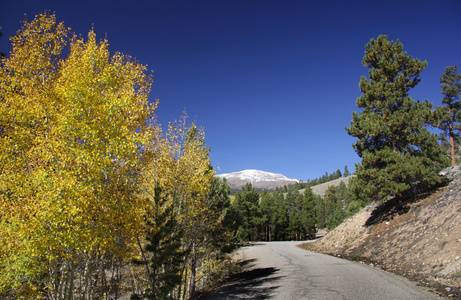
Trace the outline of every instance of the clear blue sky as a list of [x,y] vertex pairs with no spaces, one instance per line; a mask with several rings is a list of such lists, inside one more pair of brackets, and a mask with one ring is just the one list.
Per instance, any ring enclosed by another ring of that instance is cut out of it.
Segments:
[[344,129],[351,121],[356,99],[361,93],[358,86],[361,75],[367,75],[368,70],[361,65],[366,43],[381,34],[387,34],[391,40],[400,39],[409,55],[429,62],[421,77],[422,81],[410,94],[416,100],[429,100],[439,105],[441,97],[439,79],[446,66],[457,64],[461,69],[461,0],[337,1],[208,0],[204,1],[147,0],[143,1],[6,0],[0,3],[0,24],[3,34],[0,44],[0,51],[8,53],[11,49],[8,40],[20,27],[25,13],[30,21],[37,14],[46,10],[56,13],[58,21],[62,21],[75,32],[84,35],[93,27],[99,38],[107,37],[111,52],[119,51],[134,57],[154,71],[154,82],[150,98],[161,100],[157,113],[159,122],[165,125],[179,117],[185,108],[192,121],[205,128],[207,146],[211,147],[212,163],[220,174],[249,169],[257,169],[281,174],[306,181],[348,166],[351,171],[360,160],[352,148],[355,139],[347,135]]

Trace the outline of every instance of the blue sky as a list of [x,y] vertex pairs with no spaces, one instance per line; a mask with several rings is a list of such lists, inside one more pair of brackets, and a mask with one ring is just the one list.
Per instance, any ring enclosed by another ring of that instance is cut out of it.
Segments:
[[391,40],[400,39],[409,55],[429,62],[421,77],[422,81],[410,94],[415,100],[428,100],[439,106],[441,100],[439,79],[446,66],[457,64],[461,68],[461,0],[418,1],[406,0],[393,1],[347,0],[318,1],[225,0],[189,1],[162,0],[139,1],[7,0],[0,3],[0,25],[4,34],[0,41],[0,51],[8,53],[11,49],[8,40],[20,27],[25,13],[30,21],[37,14],[46,10],[56,13],[58,21],[62,21],[76,33],[84,35],[93,27],[99,38],[107,37],[111,52],[118,51],[134,57],[153,71],[155,77],[150,99],[160,99],[157,115],[160,123],[164,125],[179,118],[185,108],[192,121],[205,128],[207,146],[211,147],[211,160],[218,173],[226,173],[249,169],[268,171],[303,180],[312,179],[348,166],[351,171],[360,160],[352,147],[355,139],[347,135],[343,127],[349,126],[357,97],[361,94],[358,85],[361,75],[367,75],[368,70],[361,65],[366,43],[381,34],[387,34]]

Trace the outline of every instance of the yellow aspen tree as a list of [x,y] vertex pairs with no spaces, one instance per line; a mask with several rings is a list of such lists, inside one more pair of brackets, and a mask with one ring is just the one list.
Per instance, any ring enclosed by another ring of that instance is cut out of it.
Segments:
[[[91,31],[86,42],[81,38],[72,42],[70,57],[63,62],[61,75],[56,84],[56,92],[63,101],[67,109],[62,111],[59,128],[59,136],[65,136],[67,140],[66,148],[70,150],[75,174],[85,193],[79,204],[85,218],[82,223],[94,241],[94,245],[105,244],[115,247],[113,235],[118,234],[129,237],[136,231],[139,224],[140,212],[133,210],[143,205],[132,201],[143,201],[133,195],[136,190],[128,190],[135,187],[134,182],[129,181],[139,167],[140,154],[140,146],[146,144],[150,137],[150,131],[146,127],[155,107],[147,102],[151,78],[145,74],[145,67],[118,53],[111,57],[109,56],[107,40],[97,44],[95,34]],[[114,231],[119,229],[124,230],[131,228],[126,233]],[[89,242],[85,241],[85,247],[89,247]],[[124,225],[118,228],[115,224]]]
[[[148,99],[152,77],[146,74],[146,67],[128,57],[118,53],[110,56],[107,40],[97,43],[95,33],[91,30],[86,41],[76,37],[69,38],[70,30],[61,23],[57,24],[55,15],[41,14],[30,23],[25,22],[21,31],[12,39],[13,50],[1,69],[0,76],[0,246],[0,293],[15,291],[17,297],[31,298],[33,294],[47,293],[50,299],[63,299],[79,294],[91,299],[93,291],[91,276],[102,277],[103,268],[90,270],[96,261],[100,266],[108,256],[126,257],[132,254],[135,236],[141,225],[145,201],[138,193],[137,177],[143,146],[152,139],[149,125],[157,104],[149,104]],[[71,50],[67,58],[63,58],[62,51],[68,44]],[[87,265],[77,270],[76,265]]]
[[203,129],[198,129],[194,124],[187,126],[187,115],[184,115],[181,119],[168,125],[168,131],[162,134],[158,139],[152,140],[147,151],[151,157],[150,162],[146,163],[145,168],[143,169],[145,185],[153,187],[157,184],[161,187],[163,192],[169,195],[171,201],[180,220],[185,220],[193,215],[193,212],[189,209],[195,207],[200,210],[202,203],[193,199],[204,196],[208,191],[214,176],[214,171],[210,168],[209,150],[204,143],[204,133]]
[[162,189],[164,196],[168,196],[168,206],[173,206],[173,211],[178,222],[178,228],[182,233],[182,240],[183,248],[189,253],[184,258],[182,277],[183,284],[176,292],[176,298],[187,298],[195,292],[195,284],[199,277],[196,272],[203,263],[203,259],[212,258],[209,242],[213,239],[210,235],[221,223],[223,215],[217,212],[214,201],[216,200],[210,191],[214,179],[215,171],[211,168],[210,151],[205,145],[205,135],[202,128],[198,128],[193,124],[187,126],[187,115],[184,115],[180,120],[169,124],[168,129],[158,140],[154,140],[149,148],[151,160],[143,171],[144,182],[146,191],[150,190],[149,194],[153,194],[152,189],[158,184]]
[[56,99],[51,90],[58,72],[57,64],[68,39],[69,31],[62,23],[57,24],[54,16],[39,15],[32,23],[25,22],[21,31],[10,39],[13,49],[9,59],[4,60],[0,73],[0,128],[1,132],[0,153],[0,209],[1,213],[0,226],[0,289],[8,287],[19,290],[22,294],[35,293],[26,285],[22,285],[24,278],[44,271],[37,258],[47,252],[41,236],[44,230],[42,222],[48,219],[45,207],[47,201],[57,195],[61,183],[49,181],[49,169],[52,162],[54,140],[47,141],[54,121],[55,103]]
[[212,169],[209,158],[209,150],[204,143],[204,133],[203,129],[199,129],[193,124],[188,126],[186,120],[188,116],[183,116],[181,120],[169,124],[167,132],[158,140],[153,143],[154,158],[145,170],[146,180],[150,180],[150,185],[154,182],[159,184],[164,192],[170,196],[170,200],[181,224],[188,224],[206,208],[203,198],[208,192],[215,173]]
[[140,227],[144,210],[143,198],[137,196],[137,184],[135,180],[141,153],[139,148],[151,139],[147,124],[156,106],[149,105],[147,101],[150,88],[151,78],[145,74],[146,67],[118,53],[110,57],[107,40],[97,44],[95,34],[91,31],[86,42],[81,38],[72,41],[70,57],[63,62],[60,76],[57,81],[56,92],[67,108],[62,110],[59,136],[65,136],[67,140],[66,148],[70,150],[72,163],[82,196],[72,199],[77,211],[76,216],[80,222],[74,223],[75,231],[80,235],[78,249],[87,254],[87,260],[101,260],[109,254],[119,257],[133,253],[134,238]]

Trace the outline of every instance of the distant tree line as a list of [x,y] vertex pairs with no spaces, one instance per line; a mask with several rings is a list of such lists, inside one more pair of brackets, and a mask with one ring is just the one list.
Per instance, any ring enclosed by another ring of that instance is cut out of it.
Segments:
[[[227,226],[233,230],[236,242],[255,241],[262,241],[303,240],[315,238],[317,231],[324,228],[330,230],[339,225],[345,218],[353,215],[366,205],[365,201],[360,200],[350,192],[344,182],[336,186],[330,186],[323,197],[313,194],[311,187],[315,185],[337,179],[342,177],[342,173],[338,170],[331,174],[327,173],[321,177],[310,181],[277,188],[274,192],[264,191],[260,193],[248,182],[235,197],[227,212]],[[349,174],[346,167],[345,174]]]
[[229,212],[231,215],[232,227],[235,231],[235,237],[238,242],[264,240],[270,241],[295,239],[297,234],[299,239],[304,239],[308,236],[315,236],[316,231],[315,224],[315,199],[313,194],[308,192],[304,194],[292,191],[286,194],[280,189],[272,193],[265,191],[259,195],[249,182],[242,189],[236,196],[230,208]]
[[[292,185],[293,188],[297,189],[301,189],[314,186],[320,184],[324,183],[344,177],[348,177],[350,174],[347,164],[344,168],[344,173],[342,173],[339,168],[335,171],[331,173],[326,172],[325,174],[320,177],[313,179],[309,179],[306,181],[299,182]],[[282,188],[288,189],[288,185]]]
[[[348,169],[347,164],[344,168],[344,174],[338,169],[331,173],[326,172],[325,174],[317,178],[313,179],[309,179],[306,181],[302,181],[292,184],[287,185],[279,188],[285,189],[283,190],[287,193],[288,187],[298,189],[302,189],[307,187],[311,187],[319,184],[328,182],[337,179],[351,175]],[[273,191],[276,189],[270,189],[260,188],[254,187],[258,193],[262,193],[265,191]],[[238,188],[231,188],[231,195],[236,195],[242,189]]]

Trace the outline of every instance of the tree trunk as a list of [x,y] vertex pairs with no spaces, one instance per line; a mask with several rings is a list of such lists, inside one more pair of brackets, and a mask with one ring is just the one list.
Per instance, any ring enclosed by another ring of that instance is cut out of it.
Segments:
[[451,154],[452,166],[455,166],[456,164],[456,154],[455,147],[454,136],[452,126],[454,125],[450,124],[450,136]]
[[74,268],[74,264],[71,259],[70,261],[69,259],[69,268],[68,272],[71,273],[67,276],[69,276],[69,286],[67,290],[66,300],[72,300],[74,295],[74,274],[75,270]]
[[[181,278],[183,278],[185,279],[181,281],[183,282],[179,285],[178,295],[177,299],[186,299],[187,283],[188,270],[186,266],[185,266],[181,272]],[[183,288],[181,287],[184,286]],[[185,261],[186,263],[186,260]]]
[[192,297],[195,292],[196,271],[196,256],[195,241],[192,245],[192,249],[191,266],[191,275],[189,293],[189,298],[193,298]]

